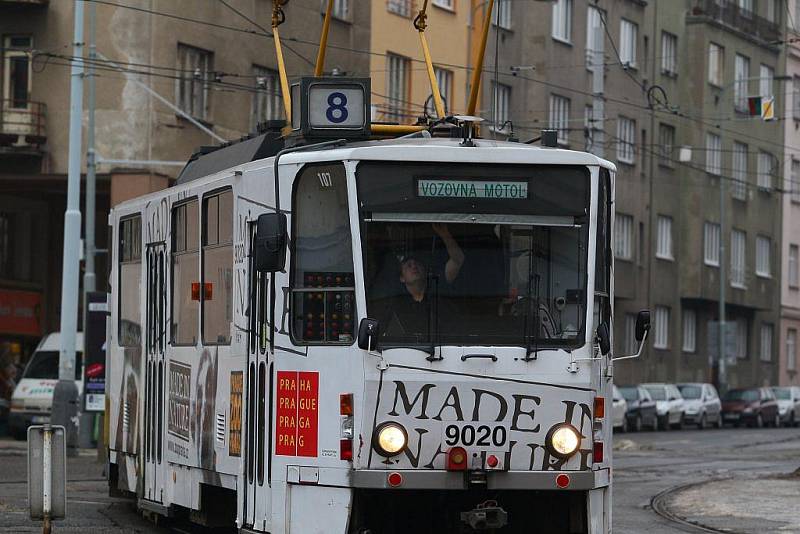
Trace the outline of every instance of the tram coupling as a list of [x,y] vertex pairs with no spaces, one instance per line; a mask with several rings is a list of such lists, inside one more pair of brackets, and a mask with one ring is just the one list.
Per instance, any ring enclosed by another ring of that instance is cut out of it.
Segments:
[[478,505],[475,509],[460,514],[461,520],[474,530],[478,531],[485,530],[493,530],[502,528],[506,526],[508,522],[508,514],[496,501],[490,500]]

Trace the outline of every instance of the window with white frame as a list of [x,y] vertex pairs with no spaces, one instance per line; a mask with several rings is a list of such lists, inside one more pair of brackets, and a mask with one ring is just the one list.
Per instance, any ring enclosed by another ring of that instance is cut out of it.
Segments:
[[750,59],[740,54],[736,54],[734,68],[734,106],[736,110],[744,112],[748,111],[748,88],[750,65]]
[[792,158],[791,163],[790,182],[785,189],[791,192],[791,202],[800,203],[800,160]]
[[601,10],[595,6],[587,6],[587,22],[586,45],[586,59],[587,67],[590,67],[594,61],[595,52],[603,53],[604,49],[604,31],[602,25],[603,23],[601,17],[605,16]]
[[616,216],[615,225],[615,257],[624,260],[633,260],[633,216],[617,212]]
[[617,157],[618,161],[623,163],[634,164],[635,153],[634,149],[635,145],[635,121],[626,117],[620,116],[617,122]]
[[764,64],[760,64],[759,81],[759,95],[763,97],[770,97],[774,95],[774,68]]
[[672,223],[673,221],[671,217],[659,215],[657,219],[657,238],[656,257],[660,259],[673,260],[672,227]]
[[511,86],[499,83],[495,83],[493,84],[495,100],[494,112],[495,124],[495,129],[498,131],[505,131],[508,127],[507,123],[510,117]]
[[454,4],[455,0],[432,0],[432,4],[449,10],[453,10],[454,8]]
[[730,274],[731,286],[739,288],[745,288],[746,272],[746,232],[734,229],[731,233],[731,272]]
[[387,65],[387,77],[386,120],[397,122],[402,122],[406,114],[409,88],[410,59],[401,56],[389,53],[386,57]]
[[796,371],[797,351],[797,330],[792,328],[787,329],[786,344],[786,369],[789,371]]
[[210,83],[213,79],[213,56],[212,52],[191,46],[179,43],[177,52],[179,75],[177,82],[178,102],[178,107],[190,116],[203,120],[208,120],[210,103]]
[[350,0],[334,0],[334,3],[332,12],[332,16],[341,20],[349,21],[350,13]]
[[677,36],[668,32],[662,32],[661,47],[661,72],[668,75],[677,75]]
[[778,18],[782,0],[766,0],[766,19],[772,23],[778,22]]
[[762,277],[767,278],[771,277],[771,239],[767,236],[756,236],[756,275]]
[[747,180],[748,158],[748,145],[738,142],[733,143],[732,174],[731,193],[733,198],[739,200],[743,201],[747,200]]
[[[3,106],[15,110],[27,110],[31,106],[30,95],[32,88],[32,37],[20,35],[5,36],[3,43],[5,48],[0,55],[2,58],[3,70],[0,74],[5,81],[2,91]],[[9,115],[7,125],[12,125],[18,120]]]
[[800,120],[800,76],[794,76],[792,79],[792,102],[793,118],[796,120]]
[[625,19],[621,19],[620,24],[620,41],[619,52],[621,64],[631,67],[637,67],[637,51],[638,25]]
[[710,41],[708,49],[708,82],[719,87],[723,85],[724,65],[724,47]]
[[748,16],[752,15],[753,9],[753,0],[737,0],[738,6],[742,12],[743,15]]
[[788,283],[790,288],[796,288],[800,287],[800,247],[796,244],[790,244],[789,248],[788,267]]
[[706,222],[704,226],[704,262],[706,265],[719,267],[720,263],[720,257],[719,252],[721,231],[719,224],[708,222]]
[[683,352],[695,353],[696,349],[696,327],[697,319],[695,310],[687,308],[684,308],[683,313],[683,339],[682,348]]
[[[440,94],[444,101],[445,110],[451,110],[452,102],[453,71],[438,67],[434,67],[434,73],[439,89]],[[435,106],[431,98],[427,105],[427,112],[432,116],[436,116]]]
[[638,349],[638,342],[635,337],[636,323],[637,318],[635,314],[625,313],[625,354],[631,355],[636,353]]
[[570,100],[562,96],[550,94],[549,127],[556,130],[558,143],[566,145],[569,141],[569,130]]
[[735,320],[735,354],[738,359],[747,359],[748,341],[748,325],[746,319],[740,318]]
[[775,173],[776,161],[773,155],[762,150],[763,151],[759,151],[757,163],[757,184],[760,189],[769,191],[773,186],[773,177]]
[[387,0],[387,11],[404,17],[410,17],[411,13],[411,0]]
[[258,123],[273,120],[278,120],[283,118],[283,108],[280,84],[277,71],[263,67],[254,65],[252,69],[255,80],[255,90],[253,94],[251,115],[253,123],[250,128],[254,130]]
[[659,145],[658,149],[659,157],[659,164],[669,167],[673,166],[673,155],[675,144],[675,127],[663,123],[659,125]]
[[492,23],[504,29],[511,29],[512,23],[512,0],[495,0],[494,8],[494,12],[492,15]]
[[711,174],[717,175],[721,175],[721,160],[722,156],[721,149],[721,137],[712,133],[707,133],[706,138],[706,171]]
[[555,0],[552,9],[552,37],[561,41],[571,42],[572,11],[573,5],[573,0]]
[[670,311],[669,307],[656,305],[655,308],[655,327],[653,347],[659,349],[667,349],[669,345],[669,319]]
[[772,352],[774,329],[773,325],[770,323],[762,323],[760,331],[760,360],[766,362],[772,362]]

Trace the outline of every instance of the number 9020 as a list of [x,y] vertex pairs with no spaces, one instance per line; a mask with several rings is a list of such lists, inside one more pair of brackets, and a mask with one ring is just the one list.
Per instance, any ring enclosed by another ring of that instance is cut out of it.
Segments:
[[466,424],[450,424],[445,427],[444,433],[445,435],[445,443],[450,446],[460,445],[466,447],[490,447],[497,448],[505,446],[507,441],[507,431],[506,427],[499,425],[488,425],[482,424],[478,425]]

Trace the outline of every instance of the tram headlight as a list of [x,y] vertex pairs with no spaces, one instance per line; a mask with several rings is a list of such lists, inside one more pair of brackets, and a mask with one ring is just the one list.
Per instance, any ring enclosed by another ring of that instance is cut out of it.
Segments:
[[568,423],[560,423],[551,428],[546,437],[546,446],[549,452],[554,456],[563,459],[567,459],[577,452],[579,446],[581,441],[581,436],[577,429]]
[[373,445],[376,451],[380,454],[387,457],[396,455],[403,451],[407,444],[408,440],[408,436],[406,431],[402,425],[392,422],[387,422],[379,425],[376,429],[373,438]]

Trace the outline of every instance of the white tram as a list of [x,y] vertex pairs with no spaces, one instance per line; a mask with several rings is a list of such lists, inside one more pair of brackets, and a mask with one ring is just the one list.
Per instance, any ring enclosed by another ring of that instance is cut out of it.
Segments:
[[[611,421],[613,264],[612,235],[615,167],[591,154],[513,143],[420,135],[410,138],[308,147],[234,165],[114,207],[110,220],[114,239],[108,367],[111,490],[134,494],[143,509],[209,524],[234,524],[244,532],[293,533],[522,532],[611,533]],[[646,334],[650,317],[643,311],[637,326],[639,340]]]

